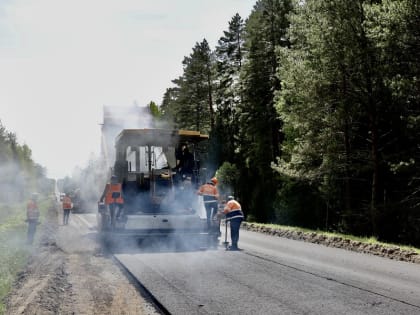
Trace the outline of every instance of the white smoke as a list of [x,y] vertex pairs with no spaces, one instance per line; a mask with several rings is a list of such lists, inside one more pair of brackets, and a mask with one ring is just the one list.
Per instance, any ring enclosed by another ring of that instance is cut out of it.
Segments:
[[19,168],[18,164],[12,161],[0,164],[0,178],[2,179],[0,182],[0,200],[7,203],[22,202],[25,197],[25,193],[28,189],[24,176],[23,172]]
[[101,152],[99,157],[91,156],[87,166],[84,168],[76,168],[73,172],[71,179],[64,179],[64,184],[61,185],[60,191],[67,193],[72,197],[73,202],[80,212],[94,212],[97,208],[97,203],[102,193],[106,183],[109,179],[111,174],[111,170],[115,162],[115,139],[123,129],[153,128],[153,119],[147,107],[141,107],[135,103],[130,106],[103,106],[103,115],[101,147]]
[[102,135],[101,144],[101,154],[105,161],[107,167],[112,167],[115,161],[115,139],[120,132],[124,129],[131,129],[152,128],[154,127],[153,118],[148,108],[146,107],[140,107],[135,103],[131,106],[122,107],[112,106],[103,106],[103,113]]

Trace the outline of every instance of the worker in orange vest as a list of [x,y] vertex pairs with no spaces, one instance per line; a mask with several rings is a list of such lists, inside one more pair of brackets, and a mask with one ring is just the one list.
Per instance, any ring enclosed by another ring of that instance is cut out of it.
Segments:
[[38,195],[37,193],[33,193],[27,204],[26,212],[28,225],[27,238],[27,243],[32,245],[38,222],[40,214],[37,203]]
[[106,184],[104,191],[100,199],[100,203],[105,201],[105,205],[107,205],[110,211],[111,219],[111,224],[114,228],[116,218],[120,216],[122,209],[124,205],[124,201],[122,191],[122,184],[118,182],[118,179],[116,175],[112,175],[110,183]]
[[71,199],[68,194],[65,194],[62,201],[63,217],[63,225],[68,225],[69,215],[70,217],[70,212],[72,208],[72,203]]
[[239,202],[235,200],[233,196],[228,196],[228,201],[225,206],[223,212],[226,216],[226,221],[230,221],[231,239],[231,246],[227,250],[235,251],[239,250],[238,246],[239,234],[240,225],[244,218],[244,215],[241,209],[241,206]]
[[[209,231],[211,227],[211,221],[216,214],[218,210],[218,203],[219,195],[218,190],[216,186],[218,182],[217,178],[213,177],[210,181],[202,185],[197,192],[197,194],[203,196],[204,205],[206,210],[207,224]],[[220,227],[219,232],[220,234]]]

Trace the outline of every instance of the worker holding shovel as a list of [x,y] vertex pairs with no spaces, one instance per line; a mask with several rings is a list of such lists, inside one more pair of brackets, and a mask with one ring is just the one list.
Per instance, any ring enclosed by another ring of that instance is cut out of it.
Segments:
[[228,201],[225,206],[223,212],[226,216],[226,221],[229,221],[230,225],[231,237],[231,246],[227,248],[227,250],[236,251],[240,250],[238,247],[239,233],[240,225],[244,218],[243,212],[242,212],[240,203],[235,200],[233,196],[228,196]]

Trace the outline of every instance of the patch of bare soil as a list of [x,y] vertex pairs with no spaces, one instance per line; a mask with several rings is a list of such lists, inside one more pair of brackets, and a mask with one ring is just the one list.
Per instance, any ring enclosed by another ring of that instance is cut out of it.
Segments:
[[6,314],[10,315],[23,314],[85,314],[104,315],[125,314],[129,315],[146,314],[160,314],[149,300],[132,284],[118,267],[113,263],[111,258],[102,254],[96,241],[95,233],[77,222],[75,217],[70,216],[70,224],[65,226],[58,224],[61,217],[56,206],[50,208],[48,218],[37,233],[42,233],[40,244],[34,248],[32,255],[26,269],[20,273],[12,291],[6,301]]
[[388,245],[390,246],[375,244],[368,244],[339,237],[329,237],[325,235],[321,235],[314,232],[309,232],[295,231],[283,229],[278,229],[260,226],[252,223],[243,222],[241,228],[248,230],[286,238],[320,244],[327,246],[341,248],[358,252],[371,254],[396,260],[416,263],[420,263],[420,256],[417,252],[403,249],[397,246]]

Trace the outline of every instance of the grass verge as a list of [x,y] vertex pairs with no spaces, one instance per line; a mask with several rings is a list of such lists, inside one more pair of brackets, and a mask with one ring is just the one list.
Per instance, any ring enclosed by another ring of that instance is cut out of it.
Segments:
[[329,238],[340,238],[348,240],[356,241],[361,243],[375,245],[380,245],[386,247],[397,247],[403,250],[413,251],[420,255],[420,248],[405,245],[389,243],[385,243],[377,240],[376,237],[361,237],[357,236],[338,233],[321,231],[322,230],[312,230],[304,228],[289,226],[270,224],[266,224],[251,222],[247,222],[247,224],[252,224],[255,226],[263,228],[265,227],[270,229],[279,230],[283,230],[300,232],[305,233],[315,233],[319,235],[322,235]]
[[[25,204],[16,204],[14,205],[0,205],[0,217],[5,219],[0,224],[0,315],[5,314],[5,298],[10,291],[18,273],[22,271],[27,262],[33,246],[26,245],[26,239],[27,225],[25,221],[26,217]],[[45,216],[47,207],[50,202],[47,200],[40,200],[39,205],[41,216],[40,222],[42,222]],[[38,228],[35,237],[34,244],[37,244],[39,235]]]

